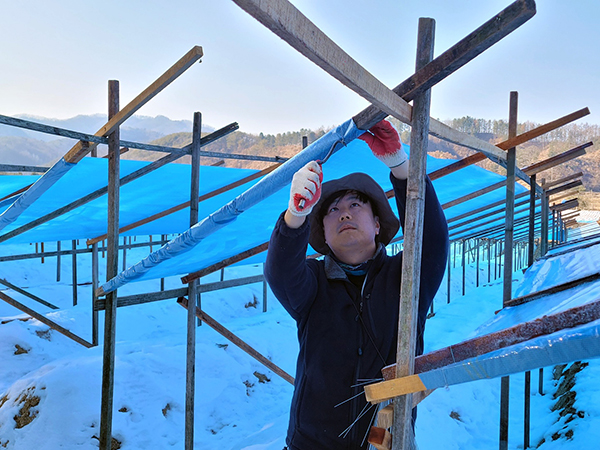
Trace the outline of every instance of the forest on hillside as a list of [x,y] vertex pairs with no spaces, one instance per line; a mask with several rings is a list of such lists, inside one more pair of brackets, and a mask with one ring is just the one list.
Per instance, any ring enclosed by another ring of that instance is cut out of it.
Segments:
[[[246,154],[283,157],[288,158],[300,151],[302,147],[302,137],[306,136],[310,144],[329,130],[321,128],[317,130],[302,129],[294,132],[279,133],[275,135],[261,133],[257,135],[237,131],[203,148],[203,150],[222,153]],[[564,152],[586,142],[600,142],[600,125],[571,123],[517,147],[517,164],[521,168]],[[577,172],[583,172],[583,183],[586,190],[600,193],[600,144],[595,144],[587,149],[587,154],[543,173],[542,176],[548,181],[559,179]],[[499,143],[508,138],[508,122],[504,120],[477,119],[468,116],[445,121],[446,124],[460,131],[474,135],[492,143]],[[429,145],[429,154],[435,158],[461,159],[474,152],[471,150],[431,137]],[[203,164],[222,164],[229,167],[241,167],[263,169],[271,163],[227,159],[205,158]],[[191,133],[175,133],[152,142],[155,144],[176,147],[181,147],[191,142]],[[122,157],[133,159],[155,159],[161,154],[132,150]],[[404,143],[410,144],[410,127],[392,118],[391,122],[397,127]],[[518,135],[541,125],[533,122],[527,121],[518,124]],[[478,165],[501,174],[504,169],[487,159]]]

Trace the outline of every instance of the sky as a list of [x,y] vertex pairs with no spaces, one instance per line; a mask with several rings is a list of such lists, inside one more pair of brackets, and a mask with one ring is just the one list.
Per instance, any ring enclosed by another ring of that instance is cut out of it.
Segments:
[[[195,111],[203,112],[203,122],[216,128],[237,121],[242,131],[273,133],[338,125],[368,106],[368,102],[319,68],[238,7],[232,0],[185,0],[169,2],[152,0],[59,1],[31,0],[19,2],[0,0],[3,12],[0,21],[0,115],[25,114],[62,119],[80,115],[106,112],[107,82],[112,78],[120,81],[122,107],[168,69],[195,44],[204,47],[203,63],[195,65],[140,110],[141,115],[191,120]],[[465,116],[490,119],[507,119],[509,91],[519,91],[519,120],[544,123],[588,106],[592,113],[581,121],[600,125],[596,111],[600,111],[600,58],[598,54],[600,2],[596,0],[537,0],[537,14],[517,30],[433,88],[431,116],[442,120]],[[436,21],[436,57],[510,4],[509,0],[326,0],[292,0],[294,5],[357,61],[391,89],[414,72],[418,17],[433,17]]]

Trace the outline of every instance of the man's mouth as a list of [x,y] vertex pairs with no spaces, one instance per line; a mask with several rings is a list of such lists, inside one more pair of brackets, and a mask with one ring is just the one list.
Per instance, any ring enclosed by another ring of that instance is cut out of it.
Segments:
[[356,227],[352,225],[348,224],[345,224],[339,228],[338,233],[340,233],[347,230],[351,230],[356,229]]

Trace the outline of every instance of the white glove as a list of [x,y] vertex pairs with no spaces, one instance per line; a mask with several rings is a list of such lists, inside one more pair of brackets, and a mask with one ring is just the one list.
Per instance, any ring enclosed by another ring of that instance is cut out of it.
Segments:
[[382,120],[371,128],[370,130],[359,137],[367,143],[375,157],[386,164],[390,168],[398,167],[408,160],[408,156],[402,146],[398,133],[392,124],[386,120]]
[[319,200],[321,193],[321,184],[323,177],[321,166],[316,161],[311,161],[295,173],[292,180],[290,192],[290,197],[288,209],[291,214],[298,217],[307,216],[312,210],[314,206]]

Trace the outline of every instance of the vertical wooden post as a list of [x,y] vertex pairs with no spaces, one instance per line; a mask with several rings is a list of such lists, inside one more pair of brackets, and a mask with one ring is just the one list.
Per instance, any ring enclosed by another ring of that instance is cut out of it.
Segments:
[[41,258],[41,263],[44,264],[45,260],[44,256],[43,255],[45,251],[44,241],[43,243],[42,241],[40,246],[42,255]]
[[451,298],[451,256],[449,256],[447,263],[447,304],[450,304]]
[[125,271],[127,267],[126,266],[126,252],[127,248],[126,247],[127,242],[127,238],[125,235],[123,238],[123,251],[122,249],[123,257],[122,266],[122,270]]
[[488,285],[491,281],[491,239],[488,239],[487,244],[487,252],[488,270]]
[[95,308],[97,298],[95,293],[99,285],[99,264],[98,243],[94,243],[92,246],[92,344],[97,347],[98,343],[98,312]]
[[[506,210],[505,221],[504,275],[503,280],[503,307],[512,299],[512,283],[514,220],[515,186],[516,158],[516,147],[508,148],[507,156]],[[509,376],[502,377],[501,386],[500,429],[500,450],[507,450],[508,446],[509,402]],[[518,93],[514,91],[510,93],[509,124],[509,139],[517,136],[517,125]]]
[[[114,391],[114,373],[116,330],[117,296],[117,290],[106,294],[105,311],[105,324],[102,377],[102,401],[101,405],[100,450],[111,450],[112,432],[113,399]],[[119,200],[120,178],[120,135],[118,127],[108,137],[109,166],[108,181],[108,222],[107,245],[107,279],[111,279],[118,274]],[[119,112],[119,82],[112,79],[109,83],[109,119]]]
[[534,261],[535,241],[535,207],[536,195],[535,191],[536,183],[536,174],[532,174],[530,178],[530,191],[529,214],[529,225],[528,242],[529,246],[528,251],[528,267],[532,265]]
[[306,148],[308,145],[308,140],[307,136],[302,136],[302,149]]
[[[185,450],[193,450],[194,432],[194,409],[195,389],[196,327],[195,320],[197,288],[197,280],[192,280],[188,286],[187,334],[186,386],[185,421]],[[190,201],[190,227],[198,223],[199,209],[200,156],[201,120],[201,115],[198,111],[194,113],[191,158],[191,178]]]
[[[549,210],[548,201],[548,197],[544,188],[541,199],[541,237],[540,235],[541,255],[539,256],[544,256],[548,250],[548,216]],[[541,179],[541,185],[545,184],[545,179]]]
[[61,278],[61,256],[60,251],[61,253],[61,241],[57,241],[57,274],[56,281],[59,282],[60,282]]
[[[426,91],[415,97],[413,107],[410,160],[407,190],[407,205],[405,219],[403,259],[396,366],[396,377],[413,375],[416,341],[416,326],[418,315],[418,306],[420,281],[426,170],[426,162],[428,142],[431,90]],[[415,447],[412,419],[412,395],[406,395],[394,399],[393,450],[407,450]],[[419,18],[416,66],[417,71],[431,61],[433,56],[435,21],[429,18]]]
[[480,239],[476,239],[476,252],[477,250],[476,259],[476,287],[479,287],[480,277],[479,269],[480,263]]
[[525,374],[524,401],[524,444],[523,448],[526,449],[530,447],[530,427],[531,409],[530,404],[531,376],[531,372],[527,371]]
[[78,301],[78,289],[77,285],[78,285],[77,262],[77,256],[76,252],[77,248],[77,240],[72,240],[72,267],[73,299],[73,306],[76,306]]
[[466,247],[466,242],[464,239],[462,242],[462,295],[465,296],[466,292],[466,252],[467,254]]

